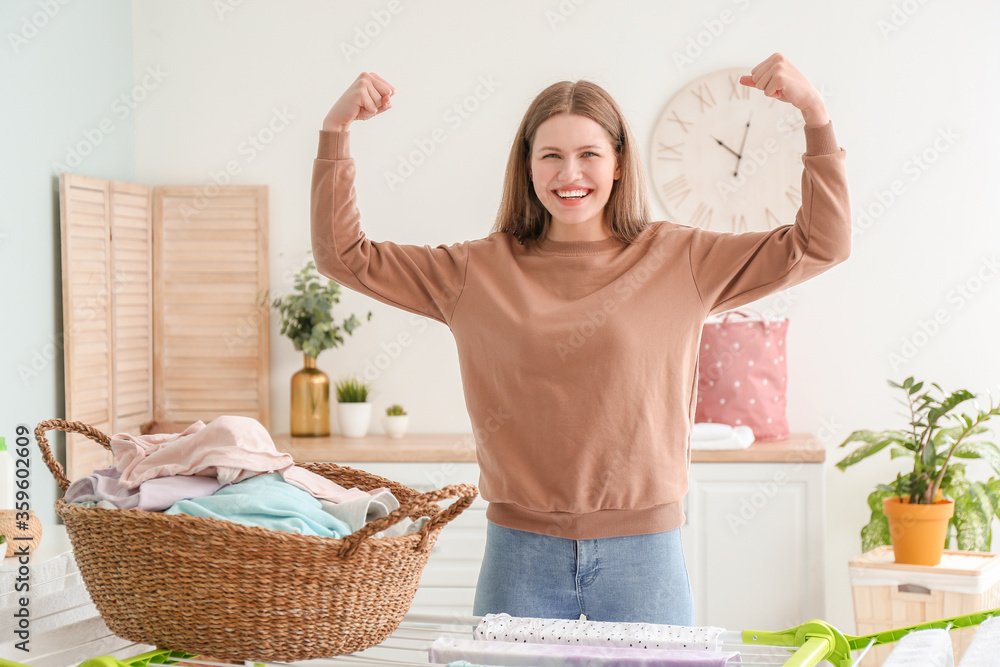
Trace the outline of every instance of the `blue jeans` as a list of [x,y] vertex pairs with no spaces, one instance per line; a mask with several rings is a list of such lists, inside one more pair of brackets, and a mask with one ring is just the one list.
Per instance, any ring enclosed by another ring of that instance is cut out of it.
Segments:
[[478,580],[473,610],[475,617],[497,612],[519,617],[579,619],[582,614],[592,621],[639,622],[694,626],[693,597],[680,541],[680,529],[660,533],[595,539],[576,540],[511,529],[488,522],[486,548]]

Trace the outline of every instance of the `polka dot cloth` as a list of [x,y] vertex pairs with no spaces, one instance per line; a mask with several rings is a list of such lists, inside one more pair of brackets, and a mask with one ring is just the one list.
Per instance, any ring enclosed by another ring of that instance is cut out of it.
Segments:
[[488,614],[482,618],[474,633],[474,639],[491,641],[557,644],[570,644],[582,646],[610,646],[640,648],[719,650],[719,636],[725,630],[714,627],[694,627],[641,623],[629,623],[513,617],[507,614]]
[[[788,319],[751,319],[744,311],[731,311],[720,317],[709,318],[704,325],[699,350],[698,390],[695,421],[699,423],[714,423],[750,427],[757,441],[782,439],[789,435],[786,411],[787,368],[785,358],[785,344]],[[730,318],[735,315],[748,319]]]

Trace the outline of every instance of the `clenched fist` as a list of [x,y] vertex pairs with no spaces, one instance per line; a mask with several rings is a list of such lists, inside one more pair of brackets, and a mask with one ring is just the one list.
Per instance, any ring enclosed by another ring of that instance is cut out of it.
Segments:
[[393,87],[381,77],[372,72],[362,72],[331,108],[323,122],[323,129],[329,131],[347,131],[351,122],[358,120],[367,120],[391,107],[391,97],[395,91]]

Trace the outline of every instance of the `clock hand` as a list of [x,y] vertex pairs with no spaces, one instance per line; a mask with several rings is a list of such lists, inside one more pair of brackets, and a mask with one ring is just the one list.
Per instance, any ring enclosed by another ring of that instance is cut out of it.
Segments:
[[734,171],[734,177],[738,176],[738,169],[740,162],[742,158],[742,154],[744,150],[747,138],[750,125],[750,120],[752,116],[752,111],[751,115],[748,119],[745,130],[744,136],[742,141],[737,163],[736,169]]
[[717,142],[721,146],[730,152],[737,156],[737,158],[741,157],[740,154],[735,151],[727,146],[720,140],[712,136],[711,138]]

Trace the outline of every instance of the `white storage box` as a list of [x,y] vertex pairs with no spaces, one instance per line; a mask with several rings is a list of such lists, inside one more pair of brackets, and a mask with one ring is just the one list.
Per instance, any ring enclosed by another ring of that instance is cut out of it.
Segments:
[[[896,564],[892,547],[884,546],[873,550],[849,562],[849,574],[852,587],[857,635],[865,635],[882,631],[1000,607],[1000,554],[945,550],[940,565],[932,566]],[[977,627],[953,630],[951,634],[956,665],[972,639]],[[895,645],[891,644],[872,648],[861,663],[861,667],[877,667],[887,659]]]

